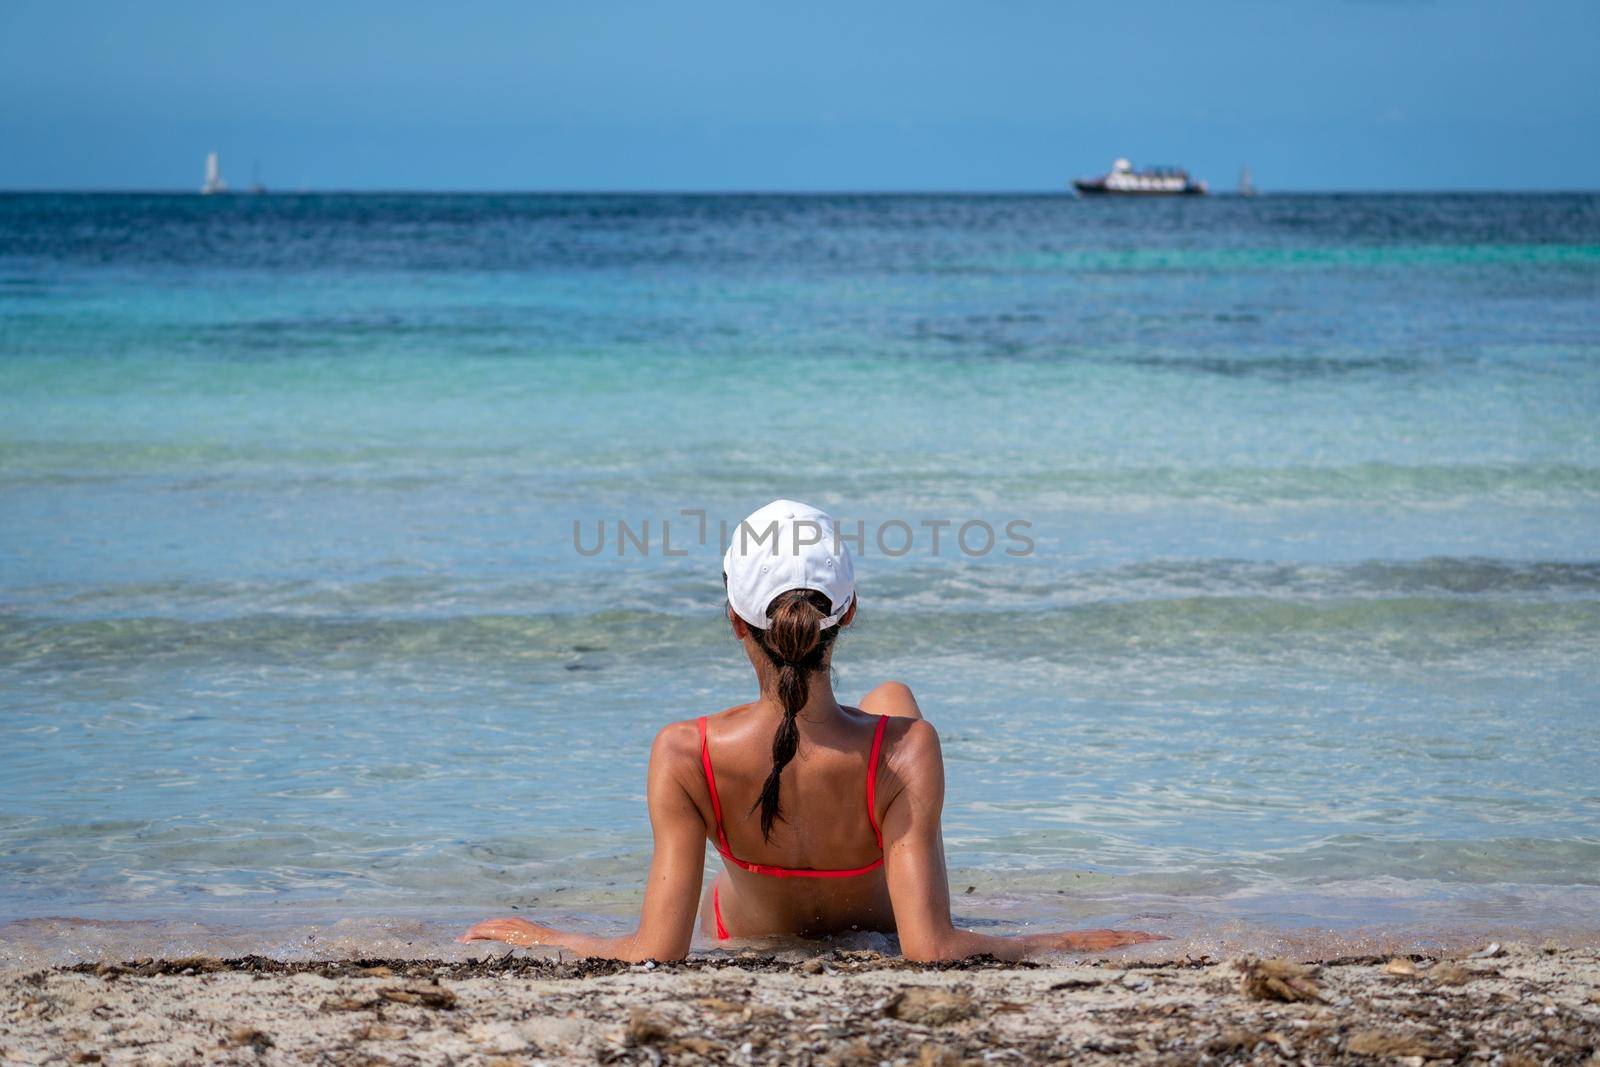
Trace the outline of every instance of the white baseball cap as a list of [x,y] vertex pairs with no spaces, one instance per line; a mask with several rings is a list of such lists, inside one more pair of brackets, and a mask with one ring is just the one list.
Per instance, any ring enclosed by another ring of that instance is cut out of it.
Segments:
[[778,499],[757,510],[732,530],[723,563],[729,603],[737,615],[754,628],[765,630],[772,624],[766,612],[775,597],[794,589],[817,590],[829,598],[831,613],[819,626],[824,630],[838,623],[854,601],[853,559],[838,534],[836,521],[824,512],[803,503]]

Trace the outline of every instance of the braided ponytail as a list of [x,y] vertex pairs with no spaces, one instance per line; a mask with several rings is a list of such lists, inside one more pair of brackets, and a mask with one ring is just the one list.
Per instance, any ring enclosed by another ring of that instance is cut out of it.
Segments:
[[809,697],[809,674],[823,666],[827,653],[839,631],[837,624],[823,633],[819,625],[828,615],[830,606],[826,596],[816,591],[795,588],[774,599],[768,609],[770,625],[766,630],[752,630],[757,642],[778,672],[777,692],[783,711],[783,718],[774,736],[772,747],[773,766],[763,785],[756,807],[760,807],[763,838],[769,841],[773,825],[781,818],[780,789],[782,771],[796,754],[799,738],[796,718]]

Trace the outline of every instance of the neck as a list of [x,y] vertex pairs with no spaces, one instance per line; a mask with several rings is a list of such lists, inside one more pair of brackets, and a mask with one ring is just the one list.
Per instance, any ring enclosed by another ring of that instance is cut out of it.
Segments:
[[[824,719],[837,713],[840,707],[831,685],[831,673],[826,667],[812,672],[808,678],[807,701],[797,714],[797,719],[813,721]],[[775,716],[783,716],[783,705],[778,695],[776,671],[762,671],[760,677],[760,703],[768,707]]]

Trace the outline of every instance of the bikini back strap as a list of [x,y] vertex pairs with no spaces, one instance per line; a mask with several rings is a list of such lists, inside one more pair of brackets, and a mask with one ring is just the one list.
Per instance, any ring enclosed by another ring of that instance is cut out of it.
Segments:
[[866,791],[867,813],[881,852],[883,846],[883,836],[875,811],[875,790],[878,767],[888,716],[883,715],[878,717],[869,759],[869,764],[866,781]]
[[[729,864],[752,873],[781,878],[848,878],[868,873],[882,866],[885,860],[882,855],[870,863],[856,868],[837,869],[789,868],[774,865],[758,864],[740,859],[732,853],[725,830],[721,805],[709,752],[707,736],[707,717],[703,716],[696,720],[700,737],[701,761],[711,799],[717,834],[717,850]],[[875,731],[869,761],[866,785],[867,813],[881,852],[883,840],[875,809],[877,767],[881,756],[882,744],[888,716],[880,716]]]
[[840,869],[794,868],[754,863],[739,859],[731,854],[719,851],[724,859],[734,866],[758,875],[782,878],[851,878],[868,873],[882,866],[885,858],[881,856],[870,863],[856,868]]
[[702,766],[708,786],[714,815],[719,846],[719,851],[725,855],[732,855],[724,828],[722,811],[709,752],[707,738],[707,717],[701,716],[698,720]]

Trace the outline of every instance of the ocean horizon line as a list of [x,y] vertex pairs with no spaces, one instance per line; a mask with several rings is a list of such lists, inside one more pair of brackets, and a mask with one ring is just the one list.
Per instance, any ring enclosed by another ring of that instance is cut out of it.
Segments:
[[1419,189],[1372,187],[1338,188],[1284,187],[1264,189],[1247,196],[1231,189],[1221,189],[1201,197],[1083,197],[1069,187],[1044,189],[975,189],[941,188],[911,189],[655,188],[441,188],[419,187],[284,187],[254,191],[247,188],[206,195],[193,187],[0,187],[0,196],[98,195],[177,196],[210,196],[248,198],[260,196],[561,196],[672,197],[932,197],[1055,198],[1077,200],[1140,201],[1273,198],[1371,196],[1379,197],[1522,196],[1530,197],[1600,195],[1599,185],[1585,188],[1521,188],[1467,187]]

